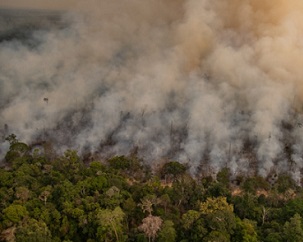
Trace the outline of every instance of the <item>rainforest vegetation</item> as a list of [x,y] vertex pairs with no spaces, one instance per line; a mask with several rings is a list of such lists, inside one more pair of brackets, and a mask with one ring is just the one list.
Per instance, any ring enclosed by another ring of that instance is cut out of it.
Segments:
[[168,242],[179,241],[185,242],[200,241],[264,241],[268,242],[289,241],[303,241],[303,190],[288,174],[278,174],[274,183],[261,176],[243,177],[239,174],[236,179],[232,179],[229,168],[224,168],[215,176],[202,176],[195,179],[189,172],[189,167],[176,161],[166,161],[157,168],[152,169],[144,162],[134,155],[126,156],[116,156],[104,161],[94,161],[86,162],[78,155],[76,150],[66,150],[64,155],[56,155],[48,143],[35,148],[19,141],[14,134],[5,138],[10,146],[0,170],[0,232],[2,241],[33,242],[56,242],[139,241],[143,242],[148,241]]

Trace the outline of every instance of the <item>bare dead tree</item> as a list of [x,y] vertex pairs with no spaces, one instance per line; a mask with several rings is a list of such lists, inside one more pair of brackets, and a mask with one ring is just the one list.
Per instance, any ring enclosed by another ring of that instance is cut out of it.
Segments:
[[142,220],[142,224],[139,226],[139,230],[143,231],[148,238],[149,242],[154,241],[157,236],[157,234],[160,229],[162,225],[163,221],[160,217],[151,215],[148,215],[147,217]]

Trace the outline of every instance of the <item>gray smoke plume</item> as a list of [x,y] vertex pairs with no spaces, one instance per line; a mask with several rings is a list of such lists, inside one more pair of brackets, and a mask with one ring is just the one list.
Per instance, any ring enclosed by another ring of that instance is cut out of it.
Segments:
[[[104,157],[135,152],[147,162],[155,166],[163,159],[174,159],[190,165],[193,175],[207,170],[215,173],[225,165],[235,173],[241,172],[249,175],[252,171],[264,176],[273,171],[289,171],[298,178],[303,167],[302,95],[303,57],[303,2],[299,0],[229,0],[225,1],[213,0],[129,0],[80,2],[73,10],[60,13],[60,19],[47,17],[43,26],[33,22],[30,27],[20,24],[1,31],[0,54],[0,128],[4,126],[2,133],[15,133],[20,139],[30,143],[47,139],[52,141],[58,150],[73,148]],[[4,143],[1,147],[3,155],[5,151]],[[18,37],[18,31],[23,31],[23,35]]]

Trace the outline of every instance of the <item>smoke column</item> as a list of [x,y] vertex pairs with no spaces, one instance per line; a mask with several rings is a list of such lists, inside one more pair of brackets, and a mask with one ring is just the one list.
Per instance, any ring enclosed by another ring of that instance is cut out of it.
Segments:
[[[13,38],[0,41],[0,128],[3,132],[15,133],[19,139],[30,143],[46,138],[52,140],[57,149],[75,148],[85,153],[93,153],[104,156],[127,154],[134,151],[147,162],[155,165],[163,159],[174,159],[190,165],[192,174],[197,174],[206,167],[215,172],[227,165],[234,173],[255,171],[264,177],[272,171],[290,171],[295,177],[299,174],[303,165],[302,95],[303,87],[303,2],[299,0],[165,0],[116,0],[80,2],[72,11],[67,11],[62,17],[64,24],[59,28],[39,28],[33,31],[24,39]],[[3,154],[8,145],[3,143],[1,149]]]

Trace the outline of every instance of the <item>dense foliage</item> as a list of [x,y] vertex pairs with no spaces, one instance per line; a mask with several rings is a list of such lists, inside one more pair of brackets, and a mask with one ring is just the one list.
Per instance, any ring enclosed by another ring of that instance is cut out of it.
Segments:
[[102,162],[94,161],[87,164],[72,150],[67,150],[63,156],[57,157],[47,150],[47,146],[34,149],[18,141],[14,135],[7,138],[11,148],[6,155],[6,163],[0,170],[0,226],[1,240],[22,242],[39,241],[47,241],[51,242],[62,241],[86,242],[103,241],[157,241],[162,242],[185,241],[273,241],[303,241],[303,230],[302,219],[303,213],[302,190],[287,174],[280,174],[275,184],[269,184],[263,177],[238,178],[238,184],[232,184],[229,170],[225,168],[217,174],[216,179],[209,177],[194,179],[188,174],[187,167],[175,161],[167,161],[158,170],[151,172],[150,168],[134,156],[118,156]]

